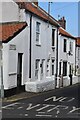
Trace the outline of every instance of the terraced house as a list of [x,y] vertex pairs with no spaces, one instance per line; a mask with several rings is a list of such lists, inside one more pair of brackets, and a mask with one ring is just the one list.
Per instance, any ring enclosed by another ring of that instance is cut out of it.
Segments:
[[[3,68],[3,80],[1,86],[2,84],[4,86],[4,90],[5,96],[13,93],[19,92],[22,90],[24,90],[32,92],[40,92],[49,90],[54,89],[57,87],[60,87],[61,82],[60,81],[62,80],[64,86],[70,85],[70,79],[67,79],[69,76],[69,65],[71,65],[75,70],[75,42],[75,38],[64,30],[65,29],[59,26],[61,26],[60,22],[55,19],[51,16],[48,13],[38,6],[38,3],[26,2],[22,2],[18,0],[18,2],[15,2],[11,0],[11,2],[7,3],[3,3],[3,7],[2,22],[1,19],[2,25],[2,38],[0,38],[0,41],[2,41],[2,47],[1,52],[2,50]],[[67,58],[69,50],[72,50],[71,55]],[[75,76],[74,72],[71,76]],[[12,15],[11,11],[12,12],[14,13]],[[7,11],[7,15],[6,13],[5,11]],[[73,44],[73,45],[70,44],[74,43]],[[70,47],[70,48],[67,47],[71,46]],[[65,79],[66,76],[66,80]]]
[[77,37],[76,46],[76,74],[78,77],[78,82],[80,82],[80,37]]

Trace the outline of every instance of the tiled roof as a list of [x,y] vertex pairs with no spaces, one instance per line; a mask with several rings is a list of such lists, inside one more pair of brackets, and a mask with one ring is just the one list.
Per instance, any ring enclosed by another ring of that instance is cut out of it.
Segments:
[[4,44],[5,43],[9,41],[23,30],[27,25],[27,23],[25,22],[13,22],[15,23],[11,22],[13,23],[4,23],[0,24],[0,42],[1,40]]
[[76,38],[72,36],[72,35],[67,32],[66,33],[66,29],[65,31],[61,26],[59,29],[59,34],[63,35],[64,36],[70,38],[68,37],[75,39],[76,39]]
[[[25,2],[25,0],[16,0],[18,1],[17,4],[18,4],[20,8],[25,8],[26,12],[28,11],[34,14],[35,15],[36,15],[44,20],[48,22],[49,19],[49,23],[50,23],[56,26],[60,26],[60,25],[56,19],[55,19],[50,15],[48,15],[48,13],[40,7],[35,5],[35,4],[30,3],[32,2]],[[69,37],[75,39],[75,37],[74,37],[67,32],[66,33],[66,29],[65,31],[61,26],[59,30],[60,34],[62,34],[64,36]]]
[[56,26],[60,26],[59,25],[58,21],[53,18],[52,16],[48,15],[48,13],[44,10],[38,6],[31,2],[19,2],[20,1],[24,1],[22,0],[17,0],[18,2],[15,2],[20,6],[18,7],[23,8],[27,11],[26,12],[28,11],[35,15],[36,15],[42,19],[47,22],[49,21],[50,23]]
[[77,42],[76,43],[79,47],[80,45],[80,37],[77,37]]

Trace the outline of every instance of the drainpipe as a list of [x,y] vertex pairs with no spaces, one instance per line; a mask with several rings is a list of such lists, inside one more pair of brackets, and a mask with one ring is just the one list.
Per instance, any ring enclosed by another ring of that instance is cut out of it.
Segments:
[[58,31],[59,27],[57,27],[57,34],[56,47],[56,67],[55,80],[55,89],[57,86],[57,82],[58,70]]
[[32,37],[32,13],[30,16],[30,40],[29,53],[29,78],[31,78],[31,52],[32,48],[31,50]]
[[0,79],[1,83],[1,98],[4,98],[4,91],[3,78],[3,69],[2,56],[2,49],[0,49],[0,70],[1,78],[0,76],[1,81]]

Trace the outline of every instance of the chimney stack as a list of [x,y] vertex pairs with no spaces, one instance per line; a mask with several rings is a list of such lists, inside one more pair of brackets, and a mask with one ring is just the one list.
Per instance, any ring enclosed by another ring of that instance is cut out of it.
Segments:
[[66,29],[66,21],[64,15],[62,18],[58,20],[58,21],[62,28]]

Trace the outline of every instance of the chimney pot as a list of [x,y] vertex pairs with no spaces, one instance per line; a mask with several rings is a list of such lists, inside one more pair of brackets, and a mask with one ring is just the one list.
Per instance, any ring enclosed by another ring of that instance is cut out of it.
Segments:
[[58,21],[62,28],[63,27],[65,30],[66,28],[66,21],[64,16],[59,20]]

